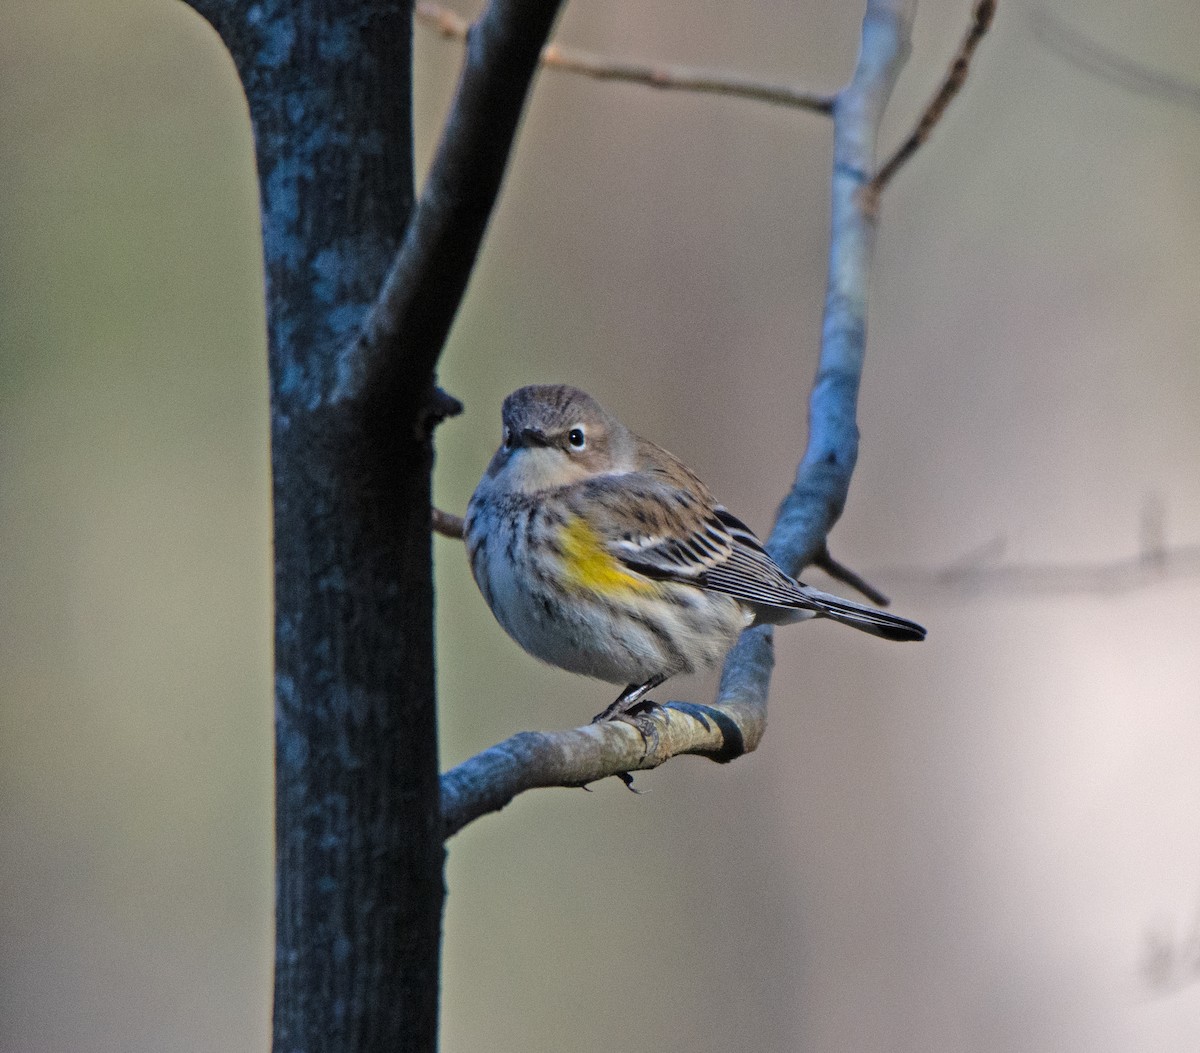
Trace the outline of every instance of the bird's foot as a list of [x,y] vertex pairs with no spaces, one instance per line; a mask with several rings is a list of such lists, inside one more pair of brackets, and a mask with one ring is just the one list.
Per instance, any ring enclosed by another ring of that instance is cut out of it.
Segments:
[[[663,683],[667,676],[657,675],[644,683],[628,685],[618,698],[604,710],[593,718],[592,723],[614,722],[619,721],[630,725],[641,735],[645,749],[643,758],[658,750],[660,737],[654,715],[665,708],[645,697],[647,693]],[[620,776],[627,787],[635,792],[630,774],[625,773]]]
[[659,747],[660,738],[657,724],[654,718],[656,714],[665,712],[664,707],[649,699],[642,699],[628,710],[620,711],[603,719],[626,723],[635,728],[641,735],[645,743],[647,753],[653,752]]
[[640,698],[631,703],[627,703],[620,699],[616,700],[602,711],[593,717],[591,723],[600,723],[617,720],[632,723],[638,718],[663,707],[651,699]]
[[626,723],[638,731],[643,740],[647,755],[656,751],[660,743],[660,736],[657,724],[654,718],[656,714],[664,712],[664,707],[649,699],[640,699],[626,709],[616,709],[611,706],[593,719],[593,723],[616,722]]

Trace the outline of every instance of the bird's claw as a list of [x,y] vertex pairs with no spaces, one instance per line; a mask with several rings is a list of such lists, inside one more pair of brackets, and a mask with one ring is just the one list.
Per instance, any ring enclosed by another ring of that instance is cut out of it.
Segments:
[[633,785],[634,781],[632,773],[626,772],[620,772],[616,775],[624,784],[629,791],[641,796],[645,791],[639,790]]

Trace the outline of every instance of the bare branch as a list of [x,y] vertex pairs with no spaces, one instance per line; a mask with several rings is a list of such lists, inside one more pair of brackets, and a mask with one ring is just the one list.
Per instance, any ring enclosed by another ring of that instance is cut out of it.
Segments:
[[1132,61],[1122,54],[1091,41],[1049,13],[1038,9],[1033,14],[1034,35],[1067,60],[1084,70],[1136,93],[1158,98],[1194,109],[1200,109],[1200,84],[1153,70]]
[[[857,67],[849,85],[839,93],[834,109],[834,160],[830,268],[820,361],[810,400],[809,441],[792,489],[782,505],[767,545],[775,559],[794,574],[821,554],[827,534],[843,508],[857,453],[856,403],[865,353],[867,282],[874,245],[874,217],[866,211],[859,190],[873,169],[879,124],[900,69],[908,55],[915,0],[868,0]],[[756,748],[765,728],[768,687],[774,659],[770,627],[756,627],[745,632],[727,657],[715,706],[672,703],[650,715],[656,733],[648,744],[630,727],[591,726],[560,733],[524,733],[485,751],[442,776],[444,829],[448,837],[474,818],[499,809],[519,793],[536,786],[571,785],[654,766],[679,753],[691,751],[726,761]]]
[[874,252],[876,219],[859,192],[875,167],[876,142],[883,113],[900,70],[908,56],[916,0],[868,0],[858,63],[851,83],[839,93],[834,110],[834,141],[831,189],[831,240],[820,358],[810,398],[808,444],[792,489],[780,507],[767,547],[779,563],[795,576],[821,553],[827,535],[843,510],[858,452],[857,399],[866,350],[866,314],[869,271]]
[[563,0],[491,0],[477,22],[469,29],[462,73],[433,162],[400,247],[347,365],[346,395],[352,398],[370,396],[394,419],[398,402],[428,394],[413,385],[411,378],[431,377],[461,299],[498,195],[538,57]]
[[[658,89],[724,95],[827,114],[832,112],[833,96],[793,86],[765,82],[736,73],[656,63],[639,63],[613,59],[579,49],[550,44],[542,51],[541,64],[545,67],[599,79],[634,83]],[[451,39],[465,40],[469,26],[467,21],[456,13],[430,0],[421,0],[415,7],[415,18]]]
[[896,173],[928,139],[950,104],[960,91],[967,77],[971,60],[978,45],[991,26],[998,0],[978,0],[974,9],[971,24],[939,89],[932,98],[909,136],[886,162],[878,170],[866,190],[873,201],[877,200]]

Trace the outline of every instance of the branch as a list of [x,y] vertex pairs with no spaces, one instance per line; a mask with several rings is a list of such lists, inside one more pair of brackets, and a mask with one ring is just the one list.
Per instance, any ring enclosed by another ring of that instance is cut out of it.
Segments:
[[1200,109],[1200,84],[1147,68],[1110,49],[1105,48],[1081,35],[1050,14],[1040,10],[1033,13],[1034,36],[1063,57],[1084,70],[1136,93],[1159,98],[1194,109]]
[[468,281],[499,191],[538,58],[563,0],[491,0],[478,21],[469,28],[463,69],[433,162],[399,250],[364,326],[351,360],[346,393],[351,397],[371,396],[394,418],[397,402],[420,396],[410,378],[431,377]]
[[[543,49],[540,61],[544,67],[583,75],[596,79],[634,83],[658,89],[725,95],[826,114],[832,113],[833,97],[793,86],[764,82],[739,74],[674,65],[636,63],[613,59],[582,50],[551,44]],[[415,7],[416,20],[435,29],[448,39],[466,40],[469,24],[461,16],[437,3],[421,0]]]
[[994,17],[997,0],[978,0],[974,9],[971,24],[939,89],[932,98],[909,136],[886,162],[878,170],[866,190],[873,201],[877,202],[883,191],[898,171],[928,139],[950,104],[960,91],[967,77],[971,60],[978,45],[990,27]]
[[[834,156],[830,264],[820,362],[810,401],[809,441],[792,489],[782,506],[767,545],[775,559],[793,574],[821,553],[827,534],[843,508],[857,453],[856,403],[865,352],[867,281],[874,245],[874,221],[858,192],[874,167],[876,139],[882,115],[900,69],[908,55],[915,0],[868,0],[857,66],[850,84],[839,93],[834,108]],[[655,766],[679,753],[699,753],[725,762],[756,748],[765,729],[768,688],[773,661],[772,633],[766,626],[745,631],[726,660],[715,706],[672,703],[648,716],[655,728],[648,742],[628,726],[593,725],[560,733],[522,733],[476,756],[442,776],[444,834],[449,837],[473,819],[505,806],[516,794],[537,786],[577,784]]]
[[820,358],[810,400],[808,444],[792,489],[780,507],[767,547],[776,560],[794,576],[821,553],[827,535],[844,508],[858,447],[856,404],[866,350],[866,313],[869,270],[874,251],[876,218],[859,191],[874,168],[876,141],[885,106],[909,51],[915,0],[868,0],[858,64],[852,82],[839,93],[834,110],[834,140],[831,197],[831,240]]
[[835,559],[828,550],[827,546],[823,546],[821,550],[812,561],[812,565],[822,570],[831,578],[844,584],[857,591],[877,606],[884,607],[891,605],[889,597],[870,584],[859,574]]
[[774,659],[769,629],[748,629],[737,652],[727,661],[716,706],[671,702],[653,714],[654,731],[648,742],[631,724],[610,720],[560,732],[522,732],[462,763],[442,776],[443,834],[448,838],[478,817],[502,809],[520,792],[541,787],[578,787],[607,777],[655,767],[674,756],[695,753],[723,763],[755,749],[765,729],[766,707],[753,685],[768,680]]

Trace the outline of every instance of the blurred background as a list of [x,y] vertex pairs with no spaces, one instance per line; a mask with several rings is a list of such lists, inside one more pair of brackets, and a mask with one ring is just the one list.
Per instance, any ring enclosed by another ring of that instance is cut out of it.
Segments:
[[[1167,571],[1132,589],[1103,569],[1158,545],[1200,544],[1200,110],[1107,82],[1062,59],[1034,30],[1039,9],[1143,66],[1200,83],[1200,7],[1188,0],[1060,0],[1045,7],[1005,0],[963,96],[886,196],[873,285],[859,470],[831,547],[931,629],[925,645],[898,648],[824,624],[779,632],[769,734],[758,753],[725,767],[686,757],[623,786],[530,793],[450,842],[443,1016],[446,1051],[1194,1051],[1200,1044],[1200,577]],[[230,61],[204,23],[172,0],[0,0],[0,1051],[7,1053],[267,1050],[271,948],[271,621],[266,380],[256,196],[248,121]],[[547,73],[538,82],[510,178],[441,373],[468,411],[438,432],[437,500],[460,513],[498,438],[501,397],[528,381],[574,382],[690,463],[737,514],[766,532],[802,449],[824,285],[830,128],[822,118],[738,101],[670,95]],[[848,78],[857,48],[860,4],[691,5],[571,4],[557,39],[617,56],[716,66],[832,90]],[[442,756],[448,766],[520,729],[574,727],[611,700],[610,688],[538,665],[502,635],[473,586],[459,544],[437,539]],[[934,88],[967,23],[969,0],[925,0],[884,139],[897,143]],[[457,72],[459,47],[417,28],[418,155],[425,163]],[[1033,568],[1018,579],[938,577],[961,565]],[[669,697],[708,700],[712,683],[677,681]],[[1037,568],[1098,567],[1081,587]]]

